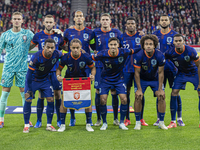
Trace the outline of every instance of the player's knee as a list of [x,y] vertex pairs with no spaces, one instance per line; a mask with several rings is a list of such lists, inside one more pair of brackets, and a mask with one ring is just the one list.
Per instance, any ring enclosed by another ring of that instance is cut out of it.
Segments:
[[105,98],[101,98],[100,101],[101,106],[102,105],[106,105],[107,100]]
[[54,101],[53,97],[49,97],[45,99],[49,102],[54,102]]
[[121,104],[126,105],[127,103],[127,98],[125,97],[121,99]]
[[178,90],[174,90],[173,88],[171,95],[174,96],[178,96],[179,91]]

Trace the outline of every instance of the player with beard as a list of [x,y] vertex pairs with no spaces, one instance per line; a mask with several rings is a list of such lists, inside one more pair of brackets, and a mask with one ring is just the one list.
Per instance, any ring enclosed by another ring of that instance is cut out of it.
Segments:
[[[132,49],[137,48],[141,48],[140,44],[140,40],[142,36],[141,35],[142,33],[136,30],[136,22],[134,18],[133,17],[129,17],[126,22],[126,26],[127,32],[121,35],[120,42],[121,42],[121,46],[123,46],[123,48],[130,48]],[[129,55],[126,61],[125,66],[123,71],[124,73],[124,81],[127,87],[127,100],[128,108],[126,116],[126,119],[124,123],[126,127],[127,126],[130,125],[129,109],[130,99],[130,90],[132,86],[132,82],[134,81],[134,70],[133,61],[134,55]],[[142,100],[142,104],[141,121],[141,125],[148,126],[148,124],[144,121],[143,117],[144,105],[144,96]],[[136,86],[135,84],[134,86]]]
[[[162,15],[160,18],[160,22],[161,30],[155,31],[153,34],[157,36],[159,40],[158,50],[159,48],[160,50],[160,51],[164,53],[165,52],[170,48],[173,43],[173,38],[176,33],[177,35],[177,32],[173,30],[171,30],[169,26],[170,26],[170,21],[169,16],[165,15]],[[177,69],[175,65],[170,61],[167,61],[164,70],[164,86],[166,86],[167,79],[170,87],[171,89],[172,87],[175,75],[177,74]],[[177,121],[179,126],[185,126],[185,125],[182,120],[182,105],[181,98],[179,95],[177,98],[178,107],[177,112],[178,117]],[[159,124],[159,116],[157,120],[157,122],[153,124],[156,126],[160,125]],[[157,117],[158,115],[158,108],[157,110]],[[158,106],[158,102],[157,100],[157,104]],[[171,105],[170,103],[170,107],[171,109]]]
[[[45,26],[45,30],[42,31],[35,34],[31,42],[30,49],[34,48],[37,44],[39,50],[43,50],[45,41],[47,39],[54,39],[54,40],[56,43],[56,49],[59,50],[65,49],[66,51],[66,48],[64,40],[61,34],[59,34],[55,33],[53,28],[55,25],[54,17],[51,15],[46,15],[44,19],[43,25]],[[60,126],[60,112],[61,96],[61,92],[62,84],[57,80],[56,73],[56,68],[58,67],[59,63],[58,61],[55,66],[52,69],[50,73],[52,85],[53,87],[55,99],[55,104],[57,116],[57,126],[61,127]],[[40,128],[42,124],[42,117],[44,105],[44,98],[40,96],[39,97],[37,103],[37,122],[35,126],[33,127],[38,128]]]
[[[106,49],[109,49],[108,44],[109,39],[113,37],[120,39],[121,33],[118,29],[113,29],[110,27],[111,21],[111,17],[109,14],[106,13],[102,14],[100,20],[101,26],[102,27],[94,30],[95,38],[95,49],[94,53],[96,54],[96,53]],[[100,95],[99,90],[101,78],[101,73],[103,68],[103,64],[99,61],[95,62],[96,70],[95,82],[94,86],[96,89],[95,103],[97,114],[97,121],[95,125],[95,126],[99,126],[101,125],[100,110]],[[119,101],[118,99],[118,95],[116,95],[116,90],[115,90],[111,88],[112,102],[113,109],[114,115],[114,119],[113,124],[118,125],[119,125],[118,116],[118,105]]]
[[[94,45],[93,47],[95,41],[94,40],[94,35],[93,31],[87,28],[85,28],[84,24],[85,18],[82,11],[78,10],[75,13],[74,22],[75,20],[75,26],[73,26],[65,30],[64,35],[64,39],[68,44],[68,48],[69,52],[71,52],[70,45],[69,43],[74,39],[76,38],[80,40],[82,44],[82,48],[81,51],[83,51],[83,50],[90,55],[91,55],[90,50],[90,46],[93,50]],[[70,108],[71,117],[69,126],[75,126],[75,121],[76,123],[75,116],[75,110],[71,109]],[[86,76],[89,77],[91,73],[91,69],[87,66],[85,68]]]

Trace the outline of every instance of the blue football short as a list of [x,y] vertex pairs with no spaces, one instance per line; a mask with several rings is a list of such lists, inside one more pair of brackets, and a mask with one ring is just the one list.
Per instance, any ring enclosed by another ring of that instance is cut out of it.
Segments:
[[134,80],[134,73],[123,72],[124,76],[124,83],[125,83],[127,87],[132,87],[133,84],[132,84]]
[[199,82],[199,80],[198,73],[194,75],[187,76],[183,74],[177,74],[177,75],[174,80],[174,82],[172,88],[173,89],[178,89],[185,90],[185,87],[187,82],[191,82],[194,86],[194,90],[197,90]]
[[[140,79],[140,82],[143,94],[144,94],[148,86],[152,87],[151,88],[154,93],[154,98],[155,96],[155,92],[158,91],[159,86],[159,82],[157,81],[147,81]],[[137,87],[136,82],[134,86],[135,86],[135,93],[137,91]],[[162,88],[164,91],[164,84]]]
[[[53,88],[51,84],[51,81],[47,79],[48,80],[40,81],[32,81],[32,86],[33,98],[35,98],[35,96],[34,96],[36,91],[38,90],[40,93],[42,98],[49,97],[53,97],[54,95]],[[25,87],[25,92],[26,94],[28,90],[29,91],[27,83],[27,82],[26,80]]]
[[2,73],[1,84],[3,87],[12,87],[13,85],[13,81],[15,76],[15,84],[17,87],[24,88],[25,84],[26,76],[27,72],[26,71],[18,72],[7,72],[5,71]]
[[116,83],[109,83],[103,80],[102,79],[100,83],[100,87],[99,89],[100,95],[108,94],[106,95],[108,95],[110,89],[115,89],[117,94],[127,94],[127,89],[125,83],[122,81],[120,81]]
[[48,74],[50,75],[51,83],[53,87],[53,90],[61,90],[62,88],[62,82],[59,82],[57,79],[56,72],[54,71],[52,71]]

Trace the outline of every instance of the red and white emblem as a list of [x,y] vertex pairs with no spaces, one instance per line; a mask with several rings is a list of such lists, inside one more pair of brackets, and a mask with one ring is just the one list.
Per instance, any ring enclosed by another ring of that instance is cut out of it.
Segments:
[[75,92],[74,95],[74,99],[78,100],[79,98],[80,100],[80,93],[79,92]]

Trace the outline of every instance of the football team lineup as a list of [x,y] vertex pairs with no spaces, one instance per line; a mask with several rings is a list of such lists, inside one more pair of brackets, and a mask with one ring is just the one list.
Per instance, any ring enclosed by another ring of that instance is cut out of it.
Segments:
[[[93,126],[101,126],[99,130],[107,130],[108,127],[107,118],[108,109],[107,104],[109,91],[111,93],[113,114],[114,114],[113,124],[117,126],[122,130],[128,130],[130,123],[130,94],[131,88],[134,84],[135,99],[134,97],[135,130],[141,130],[141,126],[148,126],[143,117],[145,101],[144,93],[149,86],[152,90],[154,95],[157,99],[156,105],[157,115],[157,120],[153,125],[161,129],[166,130],[180,126],[185,126],[182,117],[182,104],[180,90],[185,90],[187,81],[193,84],[199,98],[200,95],[200,62],[198,54],[194,48],[185,44],[183,36],[170,28],[170,18],[166,15],[160,16],[160,23],[161,29],[156,31],[152,34],[143,35],[145,34],[136,30],[137,23],[134,18],[130,17],[126,20],[126,32],[122,34],[119,30],[110,27],[111,20],[111,16],[107,13],[102,14],[100,19],[101,27],[93,30],[84,27],[84,23],[85,19],[82,11],[79,10],[75,12],[74,20],[75,24],[63,32],[58,29],[52,29],[55,25],[54,17],[51,15],[45,15],[43,24],[45,28],[43,31],[39,32],[34,35],[31,31],[21,28],[23,21],[23,14],[19,12],[13,12],[11,21],[14,27],[3,33],[0,38],[0,53],[5,49],[6,53],[1,80],[2,91],[0,102],[0,128],[4,128],[4,117],[7,106],[7,101],[15,76],[15,85],[19,88],[22,99],[23,108],[24,126],[23,133],[29,133],[30,129],[34,125],[30,122],[32,99],[38,98],[36,107],[37,121],[33,128],[40,128],[42,125],[42,116],[44,109],[44,99],[47,100],[46,112],[47,118],[46,130],[62,132],[66,130],[65,120],[66,118],[67,108],[70,108],[70,122],[69,126],[75,126],[76,122],[75,111],[84,108],[86,117],[86,130],[90,132],[94,131]],[[165,89],[167,81],[172,90],[170,94],[170,102],[171,122],[167,127],[164,122],[166,108],[166,97],[164,87]],[[94,82],[95,94],[95,107],[97,120],[95,124],[92,123],[92,115],[93,109],[91,99],[91,81]],[[39,50],[32,55],[29,65],[27,66],[28,51],[34,48],[37,44]],[[54,111],[56,112],[58,129],[57,130],[52,126],[52,122]],[[67,70],[62,74],[64,66],[67,66]],[[35,97],[35,91],[39,91],[38,97]],[[91,55],[90,49],[94,50],[94,55]],[[61,50],[69,51],[63,55]],[[120,113],[120,116],[118,120],[118,108]],[[71,78],[71,80],[65,80],[65,78]],[[119,107],[119,99],[121,103]]]

